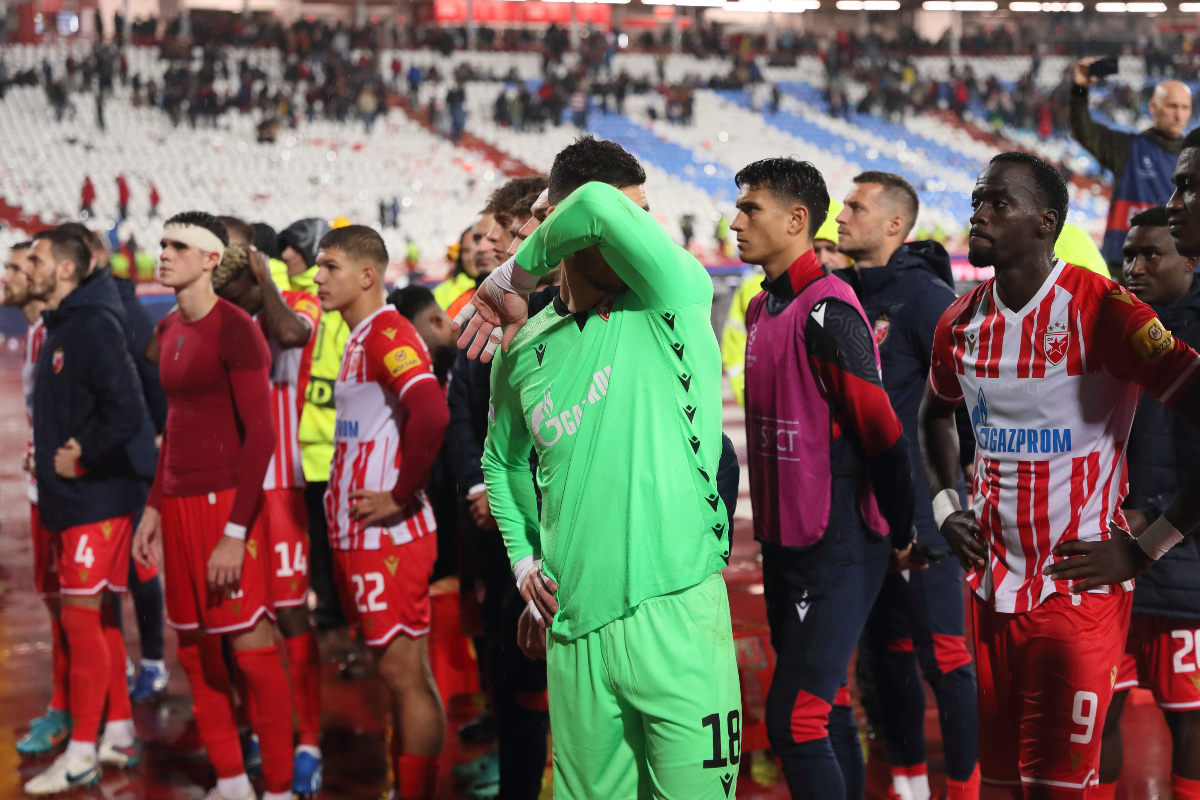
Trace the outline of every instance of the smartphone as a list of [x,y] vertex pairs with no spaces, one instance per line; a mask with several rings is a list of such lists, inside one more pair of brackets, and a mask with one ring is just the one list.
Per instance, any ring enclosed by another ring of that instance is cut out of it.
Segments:
[[1101,78],[1118,73],[1119,69],[1118,56],[1109,56],[1101,58],[1089,65],[1087,72],[1087,76]]

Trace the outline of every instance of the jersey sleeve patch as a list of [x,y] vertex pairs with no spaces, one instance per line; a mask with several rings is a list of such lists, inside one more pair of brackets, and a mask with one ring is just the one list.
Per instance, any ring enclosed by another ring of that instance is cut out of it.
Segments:
[[1143,358],[1147,363],[1154,364],[1174,349],[1174,340],[1171,332],[1164,327],[1156,316],[1146,323],[1134,333],[1131,342],[1134,348]]
[[307,317],[314,322],[319,319],[320,313],[320,309],[316,302],[308,295],[301,293],[299,297],[292,305],[293,310],[302,315]]
[[418,353],[413,347],[405,345],[394,349],[386,353],[383,359],[384,366],[392,377],[397,377],[410,369],[422,366],[422,361]]

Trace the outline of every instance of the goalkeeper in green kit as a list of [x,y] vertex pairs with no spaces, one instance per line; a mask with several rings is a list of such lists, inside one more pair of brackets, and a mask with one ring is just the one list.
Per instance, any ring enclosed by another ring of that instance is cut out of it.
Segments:
[[[544,626],[557,798],[719,800],[733,797],[741,751],[740,697],[726,587],[720,573],[730,554],[729,520],[716,488],[722,417],[719,349],[710,322],[712,281],[697,260],[676,244],[645,208],[644,172],[633,157],[614,143],[583,137],[557,155],[549,179],[550,213],[506,264],[494,271],[456,322],[471,319],[459,343],[487,361],[501,343],[499,325],[505,325],[504,348],[493,365],[490,422],[482,463],[492,512],[500,525],[520,591],[529,604],[523,627]],[[524,301],[542,275],[562,262],[562,297],[527,321]],[[528,458],[532,447],[537,456],[536,484],[541,494],[541,517]]]

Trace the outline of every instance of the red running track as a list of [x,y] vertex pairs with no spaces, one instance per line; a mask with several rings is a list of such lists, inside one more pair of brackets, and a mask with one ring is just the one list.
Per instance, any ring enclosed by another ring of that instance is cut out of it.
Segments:
[[[20,798],[22,783],[49,764],[49,759],[21,763],[13,747],[29,719],[41,713],[49,697],[50,658],[47,613],[33,591],[28,511],[20,462],[26,439],[17,352],[0,347],[0,798]],[[75,794],[114,800],[195,800],[214,783],[192,721],[186,680],[174,659],[174,636],[167,634],[167,658],[172,678],[167,698],[156,706],[135,706],[135,722],[146,749],[143,765],[131,771],[108,770],[98,788]],[[354,682],[339,680],[333,663],[323,666],[323,749],[325,756],[325,798],[376,800],[387,786],[385,690],[376,677]],[[1145,693],[1135,692],[1125,712],[1126,769],[1117,793],[1118,800],[1145,800],[1169,796],[1169,741],[1164,723]],[[760,577],[748,521],[748,498],[743,496],[744,508],[736,526],[733,558],[726,572],[736,627],[765,627]],[[744,757],[737,795],[744,800],[784,800],[788,795],[772,759],[763,752]],[[941,749],[934,702],[930,696],[926,723],[929,745],[931,783],[935,798],[944,795]],[[439,798],[465,797],[448,776],[452,765],[482,753],[487,746],[462,747],[451,733],[443,761],[445,777]],[[874,800],[884,797],[889,777],[880,741],[869,741],[868,795]],[[451,700],[450,732],[475,714],[480,699],[464,694]],[[729,402],[726,408],[726,427],[735,442],[744,442],[740,410]],[[126,611],[130,650],[136,654],[136,629],[127,600]],[[1004,795],[985,789],[984,800],[1000,800]],[[761,698],[746,697],[748,715]]]

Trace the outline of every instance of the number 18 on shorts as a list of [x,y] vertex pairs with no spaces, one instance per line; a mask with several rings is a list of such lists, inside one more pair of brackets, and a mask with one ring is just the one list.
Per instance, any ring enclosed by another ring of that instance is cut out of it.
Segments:
[[547,673],[554,744],[555,800],[727,800],[734,797],[741,754],[742,721],[739,686],[725,584],[719,573],[686,590],[645,600],[631,613],[578,638],[565,641],[550,635],[547,650]]

